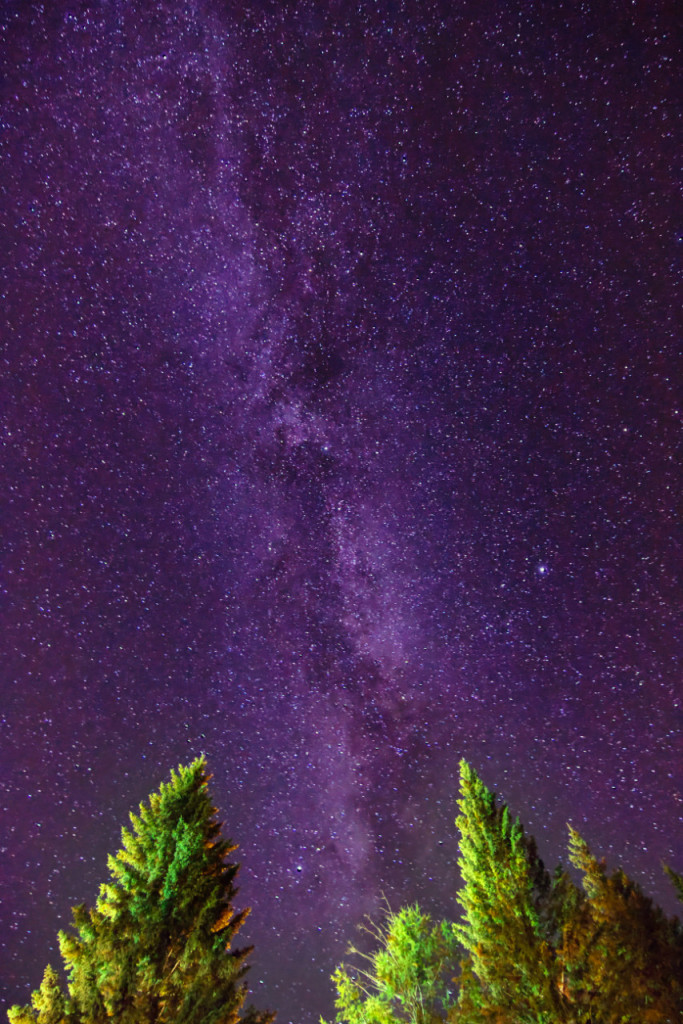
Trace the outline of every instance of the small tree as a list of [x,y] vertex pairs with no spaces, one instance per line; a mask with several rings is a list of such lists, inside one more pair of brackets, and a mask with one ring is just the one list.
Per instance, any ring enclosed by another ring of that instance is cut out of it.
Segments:
[[66,1014],[65,999],[60,986],[58,976],[52,967],[48,966],[45,970],[40,988],[31,995],[31,1007],[13,1007],[7,1012],[11,1024],[56,1024],[66,1024]]
[[456,945],[451,925],[434,925],[428,915],[423,913],[417,904],[404,908],[395,914],[387,911],[384,922],[376,924],[369,919],[362,929],[377,942],[378,948],[370,954],[361,953],[355,946],[348,950],[361,961],[352,966],[342,965],[332,974],[338,995],[335,1002],[337,1024],[430,1024],[444,1019],[454,1001],[452,979],[449,972],[456,959]]
[[132,830],[122,830],[123,848],[108,861],[111,877],[101,888],[95,908],[75,907],[72,933],[60,932],[60,947],[68,975],[68,997],[54,992],[56,977],[54,971],[32,998],[33,1007],[9,1011],[12,1024],[61,1024],[61,1017],[46,1017],[38,1002],[42,998],[71,1024],[105,1024],[113,1019],[122,1024],[234,1024],[241,1020],[254,1024],[267,1024],[273,1015],[243,1009],[246,996],[244,977],[250,948],[230,949],[232,943],[249,911],[234,912],[236,865],[225,860],[236,847],[222,838],[209,795],[205,761],[201,758],[178,770],[131,818]]
[[671,881],[679,901],[683,903],[683,876],[677,873],[667,865],[664,865],[664,871]]

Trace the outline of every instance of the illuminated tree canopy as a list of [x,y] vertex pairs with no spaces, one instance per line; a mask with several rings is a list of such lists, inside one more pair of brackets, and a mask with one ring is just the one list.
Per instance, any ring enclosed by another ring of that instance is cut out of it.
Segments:
[[[576,831],[570,829],[569,861],[583,875],[580,889],[560,866],[551,877],[540,859],[535,842],[490,791],[466,761],[461,762],[458,827],[462,886],[455,897],[462,911],[459,921],[434,923],[416,905],[387,915],[383,924],[367,927],[379,947],[369,955],[350,949],[356,960],[335,970],[337,1024],[421,1024],[441,1020],[456,1024],[660,1024],[683,1019],[683,930],[677,918],[670,920],[621,870],[609,875]],[[666,869],[678,890],[681,877]]]
[[267,1024],[272,1015],[244,1008],[247,991],[244,979],[250,948],[235,949],[231,946],[249,911],[236,912],[233,905],[237,890],[234,883],[239,865],[226,860],[236,847],[222,837],[209,794],[205,760],[201,758],[172,772],[170,780],[140,806],[139,815],[131,814],[131,828],[122,830],[122,848],[109,859],[110,880],[102,885],[94,909],[81,905],[73,910],[73,931],[59,933],[60,949],[68,978],[67,993],[62,992],[54,969],[47,967],[40,989],[32,995],[32,1006],[9,1010],[10,1024],[102,1024],[113,1019],[124,1024],[203,1024]]

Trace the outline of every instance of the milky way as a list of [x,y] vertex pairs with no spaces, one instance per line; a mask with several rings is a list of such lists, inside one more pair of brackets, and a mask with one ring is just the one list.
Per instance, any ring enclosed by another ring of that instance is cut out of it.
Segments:
[[675,5],[488,2],[267,3],[208,0],[44,4],[10,0],[2,8],[2,363],[2,824],[0,977],[6,1002],[28,999],[73,904],[94,898],[128,812],[180,762],[206,751],[221,819],[240,847],[243,904],[252,905],[253,999],[285,1022],[311,1022],[332,1009],[329,976],[364,913],[417,898],[436,915],[454,914],[456,765],[464,755],[533,830],[550,865],[562,856],[569,819],[599,854],[624,867],[673,913],[659,861],[681,867],[681,776],[675,441],[678,436],[675,271],[681,248],[674,217]]

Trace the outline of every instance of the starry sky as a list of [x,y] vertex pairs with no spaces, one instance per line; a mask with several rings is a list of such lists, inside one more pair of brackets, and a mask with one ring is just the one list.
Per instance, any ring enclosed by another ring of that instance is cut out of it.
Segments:
[[676,909],[659,861],[682,869],[679,541],[675,508],[680,405],[675,288],[682,244],[675,217],[677,28],[674,3],[501,0],[241,0],[5,0],[0,11],[2,82],[0,173],[1,702],[0,995],[21,1003],[39,982],[73,903],[93,900],[128,814],[178,764],[206,751],[216,804],[242,861],[240,904],[254,908],[244,934],[256,946],[250,980],[256,1005],[278,1009],[280,1024],[311,1024],[333,1004],[329,977],[364,914],[417,899],[437,916],[455,915],[457,765],[464,756],[534,832],[549,866],[563,855],[570,820],[598,854],[624,866],[671,914]]

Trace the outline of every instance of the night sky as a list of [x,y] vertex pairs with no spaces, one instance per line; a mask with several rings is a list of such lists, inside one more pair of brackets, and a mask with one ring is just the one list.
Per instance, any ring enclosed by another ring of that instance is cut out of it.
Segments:
[[254,1003],[279,1010],[280,1024],[311,1024],[332,1008],[331,974],[363,914],[415,900],[440,917],[455,915],[457,765],[463,755],[534,832],[549,867],[564,855],[568,820],[612,866],[621,865],[673,914],[676,906],[659,861],[683,869],[677,438],[680,434],[675,166],[679,83],[675,3],[388,0],[285,3],[250,0],[4,0],[0,14],[3,71],[0,170],[1,703],[0,976],[6,1003],[28,1001],[75,903],[93,900],[128,814],[178,765],[206,751],[216,803],[242,864],[239,904],[254,908],[244,933],[256,947],[250,975]]

